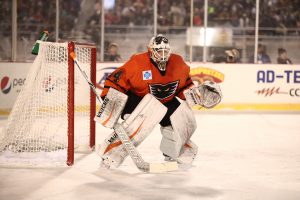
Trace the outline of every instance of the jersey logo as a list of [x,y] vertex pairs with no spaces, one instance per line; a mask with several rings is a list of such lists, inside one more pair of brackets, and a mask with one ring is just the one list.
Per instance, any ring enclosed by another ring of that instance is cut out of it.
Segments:
[[152,74],[151,70],[149,70],[141,72],[143,73],[143,80],[152,80]]
[[162,100],[167,98],[173,95],[174,95],[179,83],[179,81],[176,81],[165,84],[149,84],[149,89],[151,94],[155,96],[157,99]]

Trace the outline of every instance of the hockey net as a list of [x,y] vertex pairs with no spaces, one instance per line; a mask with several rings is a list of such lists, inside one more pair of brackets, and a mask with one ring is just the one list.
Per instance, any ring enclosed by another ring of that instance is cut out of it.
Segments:
[[39,53],[31,67],[26,79],[25,83],[19,95],[9,116],[6,127],[3,129],[0,140],[0,164],[9,165],[28,165],[32,166],[59,165],[66,163],[71,166],[74,161],[74,151],[77,149],[92,149],[95,142],[95,124],[93,120],[95,113],[95,96],[82,76],[79,70],[74,67],[74,63],[69,54],[75,50],[78,60],[91,81],[95,84],[96,74],[96,47],[91,45],[74,44],[73,42],[65,43],[40,42],[39,47]]

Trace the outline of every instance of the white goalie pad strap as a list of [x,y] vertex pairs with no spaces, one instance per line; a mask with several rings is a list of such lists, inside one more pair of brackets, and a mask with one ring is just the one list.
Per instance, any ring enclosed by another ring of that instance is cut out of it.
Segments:
[[113,128],[116,123],[118,120],[124,108],[127,101],[128,97],[126,94],[122,93],[117,90],[113,88],[110,88],[103,102],[99,111],[96,115],[94,119],[97,122],[108,128]]
[[192,107],[196,105],[200,105],[206,108],[211,108],[217,105],[221,101],[222,97],[221,89],[220,89],[219,85],[211,81],[205,81],[204,83],[198,86],[194,87],[191,88],[184,91],[184,95],[190,107]]
[[[125,130],[129,136],[135,146],[137,146],[144,141],[145,138],[150,134],[153,129],[162,119],[167,112],[167,108],[159,101],[153,96],[149,94],[147,94],[138,105],[135,109],[130,115],[122,124]],[[117,167],[122,163],[124,159],[128,154],[124,147],[123,147],[121,142],[118,138],[116,133],[113,133],[106,139],[100,149],[99,153],[104,160],[108,160],[107,163],[110,163]]]
[[171,126],[167,127],[162,127],[161,130],[163,136],[160,147],[161,151],[165,154],[175,159],[178,158],[183,147],[186,142],[189,141],[192,135],[195,131],[197,127],[196,120],[193,112],[187,104],[186,102],[182,102],[181,104],[170,117],[172,128]]

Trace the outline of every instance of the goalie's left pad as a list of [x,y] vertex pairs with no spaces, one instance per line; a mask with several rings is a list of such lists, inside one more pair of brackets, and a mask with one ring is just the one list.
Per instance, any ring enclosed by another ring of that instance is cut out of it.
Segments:
[[[122,124],[129,137],[135,146],[137,146],[144,141],[145,138],[150,134],[153,129],[161,120],[167,112],[167,108],[159,101],[155,97],[150,94],[147,94],[138,105],[135,109],[130,115]],[[124,160],[128,154],[121,142],[118,138],[117,134],[114,132],[106,139],[100,147],[99,151],[97,153],[102,157],[103,161],[106,166],[112,166],[118,167]]]
[[108,128],[113,128],[114,126],[118,120],[124,108],[127,101],[128,97],[126,94],[122,93],[117,90],[113,88],[110,88],[106,96],[103,101],[103,102],[99,111],[96,115],[94,119],[97,122]]
[[181,104],[170,117],[171,124],[172,126],[161,127],[161,132],[163,136],[162,141],[161,139],[160,149],[162,153],[181,163],[182,162],[192,162],[194,158],[197,153],[197,145],[193,144],[190,139],[197,127],[196,120],[192,111],[184,100]]
[[219,85],[211,81],[205,81],[204,83],[198,86],[190,88],[184,91],[184,95],[190,107],[192,107],[196,105],[200,105],[206,108],[212,108],[217,105],[221,101],[222,97],[221,89],[220,89]]

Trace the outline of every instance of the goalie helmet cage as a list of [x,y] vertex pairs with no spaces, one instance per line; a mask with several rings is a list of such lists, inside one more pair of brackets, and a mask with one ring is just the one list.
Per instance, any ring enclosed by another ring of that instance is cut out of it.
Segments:
[[70,55],[71,52],[75,51],[77,57],[92,83],[95,84],[96,80],[96,48],[94,45],[69,42],[60,43],[44,42],[40,42],[39,52],[30,69],[23,87],[8,118],[7,124],[0,136],[0,165],[20,165],[31,166],[60,165],[66,162],[67,165],[73,165],[74,161],[74,153],[75,149],[87,149],[92,150],[95,144],[95,123],[93,119],[96,111],[96,102],[95,95],[82,76],[79,70],[74,67],[74,62]]

